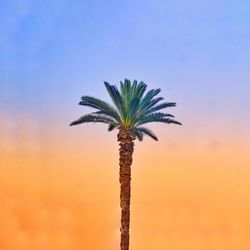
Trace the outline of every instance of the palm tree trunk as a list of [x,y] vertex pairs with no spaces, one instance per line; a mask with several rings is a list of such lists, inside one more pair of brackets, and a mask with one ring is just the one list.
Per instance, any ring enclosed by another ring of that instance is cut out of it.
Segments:
[[120,170],[119,174],[120,174],[119,178],[120,184],[120,196],[121,218],[121,223],[120,232],[121,230],[120,249],[123,250],[129,250],[129,237],[130,215],[130,195],[131,185],[130,187],[131,179],[131,172],[132,156],[134,148],[134,144],[133,140],[135,140],[135,136],[131,130],[123,128],[120,128],[117,138],[119,142],[120,147],[119,152],[120,156],[119,160]]

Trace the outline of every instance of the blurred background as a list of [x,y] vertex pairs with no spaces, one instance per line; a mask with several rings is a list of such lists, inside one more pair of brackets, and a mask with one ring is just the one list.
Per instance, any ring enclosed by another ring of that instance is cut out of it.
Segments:
[[85,125],[69,128],[69,123],[91,110],[78,105],[81,95],[90,95],[110,101],[102,82],[105,80],[114,85],[125,78],[146,82],[148,89],[160,87],[165,100],[177,102],[177,107],[169,110],[183,126],[151,125],[152,130],[159,136],[159,143],[147,138],[142,143],[136,142],[132,172],[131,223],[131,250],[250,250],[249,192],[250,184],[250,134],[249,125],[250,109],[249,58],[250,46],[250,3],[246,0],[174,1],[152,0],[119,2],[94,0],[76,1],[59,0],[49,1],[14,0],[0,2],[0,209],[0,250],[114,250],[119,248],[119,224],[120,220],[118,146],[115,132],[108,133],[105,125]]

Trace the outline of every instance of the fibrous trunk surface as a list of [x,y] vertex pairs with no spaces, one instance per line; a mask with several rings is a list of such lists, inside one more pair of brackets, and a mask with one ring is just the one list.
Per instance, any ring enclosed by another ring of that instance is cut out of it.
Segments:
[[120,156],[119,160],[120,170],[119,174],[120,188],[120,196],[121,218],[121,225],[120,229],[121,233],[120,250],[129,250],[129,237],[130,215],[130,206],[131,176],[131,172],[132,156],[134,148],[134,144],[133,140],[135,140],[135,136],[131,130],[123,128],[119,128],[119,132],[117,137],[119,142],[120,147],[119,152]]

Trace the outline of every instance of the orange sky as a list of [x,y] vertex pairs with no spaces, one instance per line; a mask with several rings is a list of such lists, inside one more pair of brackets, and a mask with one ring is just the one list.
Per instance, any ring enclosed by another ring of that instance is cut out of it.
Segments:
[[[0,250],[83,250],[117,250],[119,245],[119,221],[120,217],[118,171],[118,146],[116,142],[115,133],[109,134],[100,126],[72,130],[60,128],[56,129],[38,129],[34,121],[28,120],[26,128],[14,134],[11,133],[11,123],[1,128],[0,159],[0,197],[1,201],[0,214]],[[189,138],[168,140],[162,129],[158,134],[161,139],[158,143],[147,139],[142,143],[136,143],[132,174],[131,235],[131,250],[182,250],[186,249],[199,250],[250,250],[250,221],[249,217],[250,201],[249,193],[250,185],[250,168],[249,145],[244,142],[234,140],[233,138],[218,142],[210,139],[190,141]]]

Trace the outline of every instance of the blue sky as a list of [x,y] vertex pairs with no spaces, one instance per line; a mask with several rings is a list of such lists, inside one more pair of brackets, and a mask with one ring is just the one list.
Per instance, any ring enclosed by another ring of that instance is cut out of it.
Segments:
[[[249,122],[250,88],[249,78],[250,52],[250,2],[246,0],[232,1],[211,0],[207,1],[171,1],[157,0],[135,1],[52,1],[5,1],[0,1],[0,97],[2,101],[1,110],[21,116],[24,111],[37,117],[52,116],[62,116],[66,117],[79,114],[76,105],[81,95],[86,94],[107,98],[102,83],[103,79],[115,84],[125,78],[144,80],[151,88],[161,87],[166,98],[179,104],[175,112],[187,123],[198,120],[203,124],[211,121],[211,115],[214,121],[243,124]],[[238,125],[238,130],[246,125]]]

